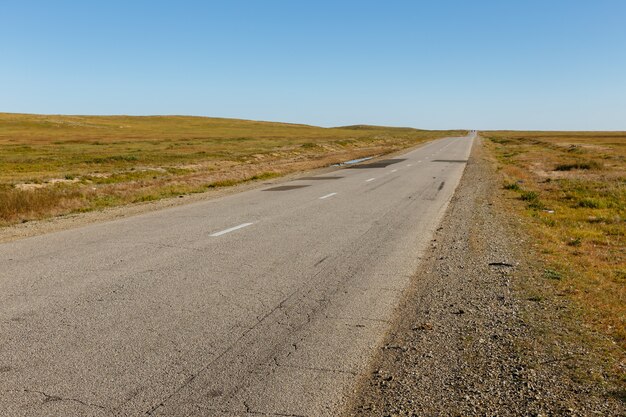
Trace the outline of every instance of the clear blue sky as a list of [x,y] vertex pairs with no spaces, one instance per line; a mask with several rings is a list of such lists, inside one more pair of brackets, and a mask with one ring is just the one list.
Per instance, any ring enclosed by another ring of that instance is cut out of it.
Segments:
[[365,123],[430,128],[626,130],[626,1],[619,0],[369,1],[275,1],[271,0],[177,1],[52,1],[4,0],[0,12],[0,112],[83,114],[188,114],[308,123],[325,126]]

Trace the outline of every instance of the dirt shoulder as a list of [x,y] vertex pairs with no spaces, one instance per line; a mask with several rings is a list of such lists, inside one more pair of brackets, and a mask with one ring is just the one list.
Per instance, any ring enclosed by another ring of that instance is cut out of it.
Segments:
[[478,140],[463,178],[417,274],[397,311],[392,325],[378,354],[372,359],[369,371],[361,377],[355,395],[343,414],[364,416],[427,415],[626,415],[624,385],[613,342],[579,324],[575,308],[546,283],[541,268],[533,254],[533,242],[523,234],[518,219],[504,210],[499,201],[501,185]]

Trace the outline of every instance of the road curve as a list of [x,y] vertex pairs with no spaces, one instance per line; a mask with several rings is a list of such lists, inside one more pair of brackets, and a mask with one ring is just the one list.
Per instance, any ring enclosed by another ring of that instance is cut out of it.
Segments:
[[384,334],[393,310],[460,179],[473,141],[474,135],[437,140],[389,160],[365,163],[221,198],[0,245],[0,415],[15,416],[237,416],[242,415],[319,416],[336,414]]

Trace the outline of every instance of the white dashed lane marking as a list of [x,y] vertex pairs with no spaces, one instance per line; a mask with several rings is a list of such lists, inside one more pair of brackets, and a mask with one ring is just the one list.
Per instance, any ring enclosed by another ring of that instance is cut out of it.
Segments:
[[244,223],[237,226],[232,227],[212,234],[209,236],[213,237],[217,237],[234,231],[251,225],[254,223]]

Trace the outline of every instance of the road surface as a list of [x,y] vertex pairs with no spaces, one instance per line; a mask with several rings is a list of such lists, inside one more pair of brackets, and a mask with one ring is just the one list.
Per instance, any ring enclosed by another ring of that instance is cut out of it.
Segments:
[[392,313],[463,172],[474,136],[436,140],[400,156],[300,178],[221,198],[0,245],[0,416],[143,416],[333,415],[352,391],[356,379],[381,340]]

